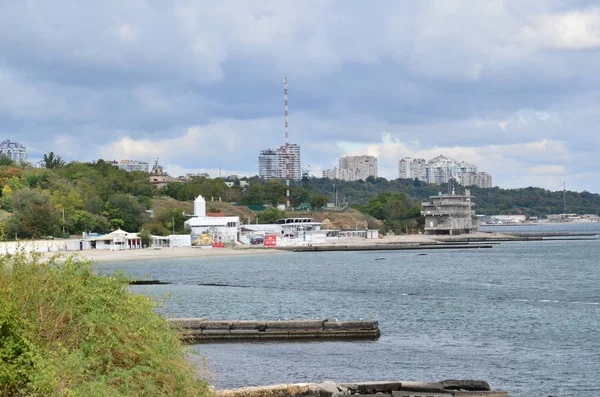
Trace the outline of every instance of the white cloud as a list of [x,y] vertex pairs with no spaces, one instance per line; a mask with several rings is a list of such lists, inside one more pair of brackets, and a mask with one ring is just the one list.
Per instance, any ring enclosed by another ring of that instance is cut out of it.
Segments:
[[127,43],[136,41],[140,32],[140,28],[136,24],[125,23],[113,28],[113,31],[115,34],[122,42]]
[[572,11],[561,13],[538,16],[534,18],[532,25],[521,28],[520,37],[528,44],[545,48],[567,50],[576,50],[591,49],[600,47],[600,9],[594,8],[583,11]]
[[528,168],[528,172],[531,174],[538,175],[560,175],[565,173],[565,169],[564,165],[539,165]]

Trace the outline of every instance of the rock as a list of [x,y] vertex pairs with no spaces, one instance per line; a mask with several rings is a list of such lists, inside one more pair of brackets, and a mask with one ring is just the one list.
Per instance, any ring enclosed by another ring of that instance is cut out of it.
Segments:
[[491,391],[491,387],[486,381],[476,380],[445,380],[440,382],[439,382],[445,390],[455,390],[478,391]]
[[338,386],[337,383],[330,381],[325,381],[325,382],[318,384],[318,397],[331,397],[335,396],[339,394]]

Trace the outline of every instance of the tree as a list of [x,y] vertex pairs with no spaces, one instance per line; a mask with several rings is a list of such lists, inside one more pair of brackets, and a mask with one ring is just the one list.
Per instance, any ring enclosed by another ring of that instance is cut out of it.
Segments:
[[310,198],[310,204],[313,209],[317,210],[322,208],[326,205],[328,201],[328,197],[322,194],[313,194]]
[[61,218],[60,213],[54,206],[51,201],[48,193],[30,189],[24,189],[14,193],[15,215],[10,219],[9,224],[10,235],[16,234],[21,237],[30,238],[38,238],[44,236],[57,236],[60,232],[60,228]]
[[44,154],[43,159],[44,164],[46,169],[54,169],[62,167],[66,164],[64,160],[59,156],[55,155],[52,151],[47,154]]
[[272,179],[267,181],[264,187],[264,201],[272,205],[276,205],[283,202],[285,198],[286,194],[286,188],[282,181],[276,179]]
[[136,199],[129,195],[125,194],[115,194],[109,198],[105,205],[105,209],[102,214],[106,217],[114,228],[121,228],[126,231],[138,231],[144,222],[145,214],[145,209]]
[[304,203],[309,202],[310,198],[310,192],[306,189],[302,187],[294,187],[296,188],[292,189],[291,196],[292,207],[297,207],[302,203]]
[[285,218],[287,215],[287,213],[275,207],[269,207],[263,211],[259,212],[257,216],[259,223],[267,224],[274,223],[279,219]]
[[263,205],[265,202],[264,189],[262,185],[258,182],[254,182],[249,185],[247,194],[242,200],[242,204],[253,205]]
[[14,166],[14,161],[5,154],[2,154],[2,156],[0,156],[0,166]]

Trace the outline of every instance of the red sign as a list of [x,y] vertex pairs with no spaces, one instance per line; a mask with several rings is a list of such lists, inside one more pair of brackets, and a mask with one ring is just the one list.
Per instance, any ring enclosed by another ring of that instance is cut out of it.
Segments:
[[267,247],[276,247],[277,245],[277,235],[273,234],[271,235],[266,235],[264,241],[264,246]]

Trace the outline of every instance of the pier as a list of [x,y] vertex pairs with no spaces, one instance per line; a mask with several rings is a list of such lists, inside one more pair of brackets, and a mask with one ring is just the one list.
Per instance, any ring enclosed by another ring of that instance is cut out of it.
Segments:
[[277,250],[287,250],[295,252],[315,252],[338,251],[370,251],[393,250],[437,250],[460,249],[473,249],[492,248],[493,244],[479,244],[443,243],[437,244],[433,243],[422,243],[404,244],[367,244],[345,245],[314,245],[302,246],[278,247]]
[[231,321],[225,320],[209,320],[202,318],[177,318],[168,320],[173,328],[179,332],[186,343],[201,343],[247,341],[257,341],[316,340],[377,339],[380,335],[378,321],[340,321],[318,320],[294,320],[276,321],[242,320]]

